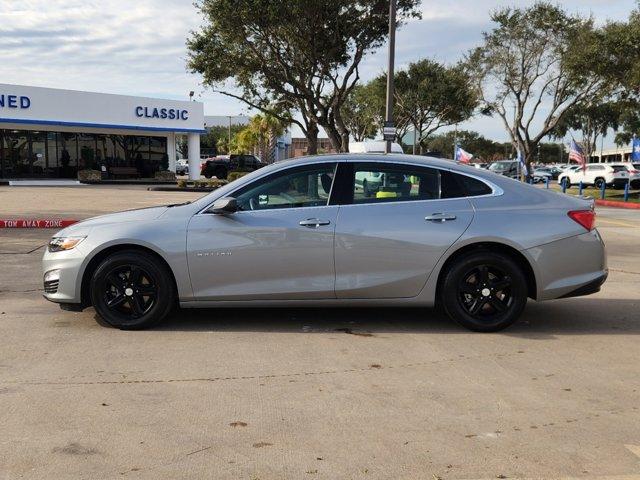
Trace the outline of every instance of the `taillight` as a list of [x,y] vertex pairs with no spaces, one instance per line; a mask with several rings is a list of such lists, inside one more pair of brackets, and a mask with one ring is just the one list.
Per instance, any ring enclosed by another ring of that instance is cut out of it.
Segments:
[[204,174],[207,166],[207,163],[205,162],[203,163],[201,163],[201,172],[199,173]]
[[575,211],[569,211],[568,216],[583,227],[588,231],[592,231],[595,227],[595,223],[596,217],[595,211],[591,210],[577,210]]

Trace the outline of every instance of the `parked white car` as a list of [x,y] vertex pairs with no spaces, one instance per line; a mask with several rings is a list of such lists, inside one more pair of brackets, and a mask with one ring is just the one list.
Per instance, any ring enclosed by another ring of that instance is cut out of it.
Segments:
[[603,183],[609,186],[623,188],[625,184],[629,181],[629,174],[625,166],[617,166],[609,164],[590,164],[583,170],[581,166],[574,166],[564,171],[558,178],[558,183],[562,184],[564,179],[566,179],[566,185],[568,189],[573,185],[578,185],[581,181],[584,186],[593,186],[597,188],[602,188]]
[[630,183],[630,187],[634,189],[640,189],[640,162],[622,162],[620,163],[612,163],[611,166],[616,167],[621,166],[625,168],[629,174]]

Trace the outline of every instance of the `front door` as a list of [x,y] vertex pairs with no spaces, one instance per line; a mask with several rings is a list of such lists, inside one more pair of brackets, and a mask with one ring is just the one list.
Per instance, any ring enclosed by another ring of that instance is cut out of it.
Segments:
[[440,170],[425,167],[381,162],[377,163],[355,163],[351,169],[352,188],[348,204],[341,207],[338,217],[335,244],[336,280],[336,298],[390,298],[413,297],[419,294],[432,270],[445,252],[464,232],[473,218],[473,208],[466,198],[443,198],[443,185]]
[[188,228],[187,245],[188,263],[195,300],[285,300],[335,298],[335,272],[333,258],[333,246],[338,206],[330,206],[329,201],[336,163],[324,163],[293,168],[261,178],[230,194],[237,199],[240,211],[226,215],[203,213],[193,216]]

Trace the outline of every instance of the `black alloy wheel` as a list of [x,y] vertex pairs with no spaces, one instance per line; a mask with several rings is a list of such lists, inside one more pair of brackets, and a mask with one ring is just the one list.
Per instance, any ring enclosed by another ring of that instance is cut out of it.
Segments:
[[513,298],[511,294],[512,278],[506,273],[492,265],[482,264],[474,267],[461,278],[458,289],[459,300],[463,309],[470,315],[491,321],[494,317],[508,309],[513,302]]
[[148,253],[140,251],[123,251],[111,255],[104,259],[95,271],[91,280],[91,295],[92,303],[99,316],[112,326],[123,329],[139,329],[148,327],[160,321],[168,315],[175,303],[175,289],[171,274],[164,264]]
[[489,251],[480,250],[465,254],[455,260],[447,269],[444,275],[440,290],[440,301],[449,317],[471,330],[483,332],[491,332],[504,329],[516,321],[522,312],[527,302],[528,292],[526,279],[518,263],[508,255]]
[[152,275],[140,266],[128,264],[116,267],[107,274],[105,283],[104,300],[105,304],[109,309],[133,320],[140,318],[152,308],[158,296],[158,288]]

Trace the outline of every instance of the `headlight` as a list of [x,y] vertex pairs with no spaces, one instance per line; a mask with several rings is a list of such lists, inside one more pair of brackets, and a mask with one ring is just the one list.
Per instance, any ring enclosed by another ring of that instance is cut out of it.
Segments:
[[52,237],[48,244],[48,248],[49,252],[56,252],[70,250],[74,248],[86,238],[85,236],[70,236],[66,237]]

